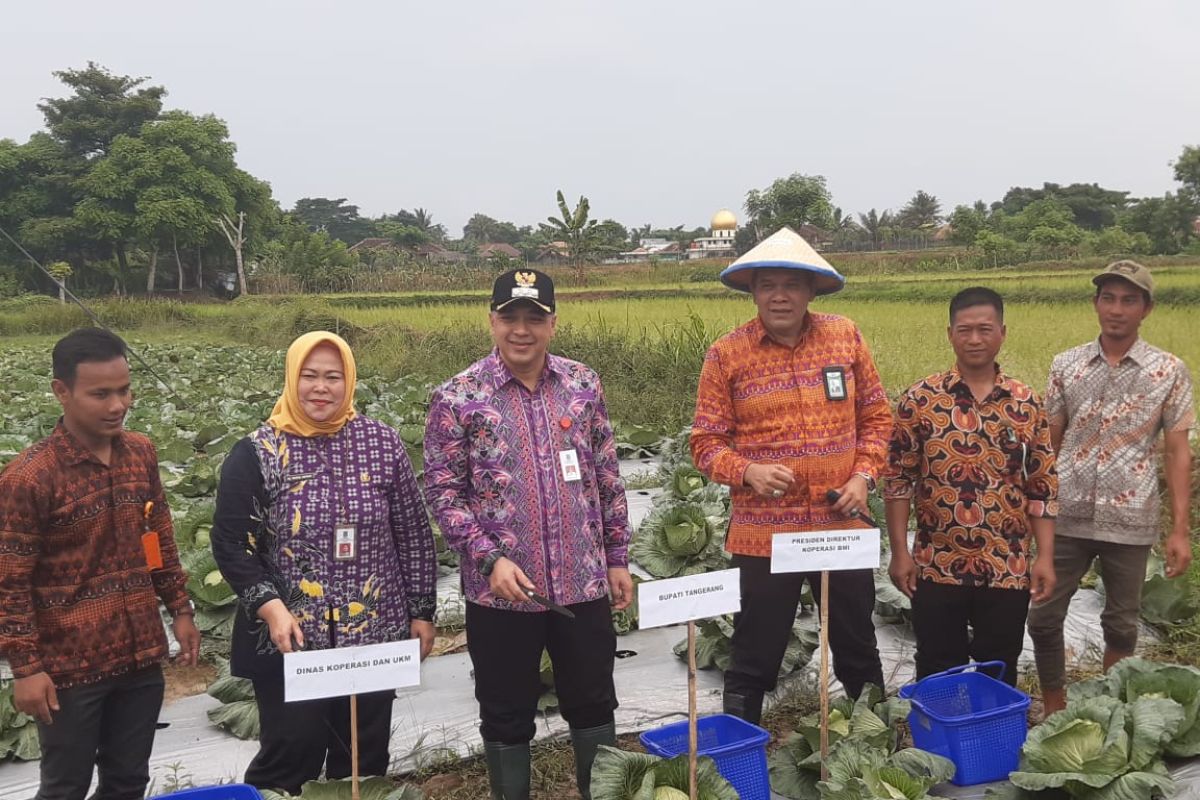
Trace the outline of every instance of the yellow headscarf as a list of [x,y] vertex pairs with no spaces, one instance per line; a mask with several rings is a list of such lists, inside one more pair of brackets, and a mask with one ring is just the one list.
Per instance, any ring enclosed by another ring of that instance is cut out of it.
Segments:
[[[314,331],[298,337],[288,348],[285,364],[285,381],[283,391],[267,423],[279,431],[307,437],[335,434],[356,415],[353,403],[356,384],[356,363],[350,347],[339,335],[325,331]],[[299,400],[298,385],[301,369],[313,349],[324,343],[333,344],[339,351],[342,358],[346,389],[342,404],[326,422],[314,422],[303,411]]]

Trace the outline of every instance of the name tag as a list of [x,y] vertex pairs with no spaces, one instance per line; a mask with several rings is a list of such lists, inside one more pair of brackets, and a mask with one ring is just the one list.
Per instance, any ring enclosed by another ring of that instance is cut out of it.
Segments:
[[335,538],[334,555],[336,561],[353,561],[357,555],[356,527],[352,525],[340,525],[335,528]]
[[568,449],[559,452],[560,466],[562,474],[563,480],[569,482],[581,480],[581,475],[578,455],[576,449]]
[[840,367],[827,367],[823,369],[824,387],[826,398],[831,401],[843,401],[847,398],[847,394],[844,368]]

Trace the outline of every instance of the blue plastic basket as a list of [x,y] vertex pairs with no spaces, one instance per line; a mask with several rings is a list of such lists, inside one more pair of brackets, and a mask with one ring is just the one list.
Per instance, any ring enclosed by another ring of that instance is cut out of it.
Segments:
[[187,789],[166,795],[159,795],[154,799],[163,798],[169,798],[173,800],[262,800],[262,796],[255,787],[247,784],[226,784],[216,786]]
[[1028,695],[979,671],[980,667],[999,667],[999,674],[1003,678],[1004,662],[992,661],[952,668],[901,688],[900,696],[913,702],[909,717],[915,747],[948,758],[955,764],[956,770],[952,783],[963,786],[1007,779],[1009,773],[1017,769],[1020,752],[1027,735],[1027,710],[1031,700]]
[[[765,747],[771,735],[766,730],[731,715],[719,714],[699,718],[697,722],[697,739],[698,755],[711,757],[720,773],[733,787],[741,800],[771,800]],[[641,733],[639,738],[644,747],[652,754],[667,758],[688,753],[688,724],[687,720]]]

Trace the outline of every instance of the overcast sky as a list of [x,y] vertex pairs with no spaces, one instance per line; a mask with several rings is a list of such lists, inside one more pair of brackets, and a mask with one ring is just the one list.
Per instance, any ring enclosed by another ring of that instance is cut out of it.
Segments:
[[779,2],[535,1],[406,2],[198,1],[6,2],[0,22],[0,136],[23,141],[42,125],[38,99],[66,94],[51,72],[96,61],[121,74],[148,76],[168,89],[167,107],[217,115],[228,123],[243,168],[270,183],[283,208],[301,197],[346,197],[368,216],[421,205],[456,236],[473,212],[531,225],[552,212],[555,189],[590,198],[594,216],[635,224],[705,226],[714,210],[728,206],[742,218],[745,193],[795,171],[826,176],[836,204],[849,211],[900,207],[918,188],[934,193],[948,212],[956,203],[999,199],[1010,186],[1084,181],[1152,196],[1175,188],[1169,165],[1185,144],[1200,144],[1200,3],[1195,0],[1004,0],[952,0]]

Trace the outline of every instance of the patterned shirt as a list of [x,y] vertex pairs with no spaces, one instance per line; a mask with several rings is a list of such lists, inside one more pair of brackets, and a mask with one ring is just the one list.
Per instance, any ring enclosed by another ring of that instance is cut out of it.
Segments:
[[[465,598],[481,605],[528,612],[545,610],[532,602],[514,604],[490,593],[489,580],[479,570],[482,561],[497,550],[515,562],[537,588],[559,604],[575,604],[608,597],[607,568],[627,566],[630,533],[625,492],[601,384],[595,372],[580,363],[549,354],[536,390],[531,391],[513,376],[495,351],[439,387],[433,394],[424,440],[426,497],[450,547],[460,553]],[[561,454],[573,450],[577,455],[580,480],[567,480]]]
[[[758,317],[716,341],[707,352],[700,378],[691,443],[695,466],[714,480],[731,486],[732,516],[725,548],[736,555],[770,556],[773,533],[857,528],[866,524],[833,513],[826,495],[860,472],[876,477],[883,467],[892,421],[888,400],[863,337],[854,323],[844,317],[808,312],[801,341],[793,348],[771,339]],[[796,477],[791,489],[780,499],[760,497],[742,481],[750,462],[777,462],[789,467]],[[845,399],[827,399],[824,368],[842,368]]]
[[[332,436],[306,437],[280,432],[266,424],[235,445],[223,465],[211,538],[218,566],[239,597],[241,609],[236,618],[232,665],[236,675],[278,674],[280,657],[265,623],[256,616],[259,607],[272,599],[281,598],[301,623],[307,650],[398,641],[410,637],[410,618],[432,620],[436,599],[436,555],[432,532],[409,459],[399,435],[387,425],[359,415]],[[351,559],[337,559],[337,528],[353,527]]]
[[1115,367],[1109,366],[1097,339],[1058,355],[1051,364],[1045,407],[1050,421],[1067,424],[1058,459],[1061,511],[1055,535],[1137,545],[1151,544],[1159,537],[1160,507],[1155,451],[1160,432],[1188,431],[1195,426],[1192,381],[1184,361],[1139,339]]
[[982,401],[977,400],[957,369],[927,377],[908,389],[898,403],[884,486],[885,499],[912,498],[915,486],[917,525],[913,554],[921,579],[944,584],[1025,590],[1029,588],[1031,526],[1027,517],[1055,517],[1057,480],[1047,418],[1034,392],[1027,386],[1006,376],[997,368],[994,390]]
[[[25,450],[0,473],[0,654],[8,659],[16,678],[47,672],[59,689],[97,681],[153,665],[167,658],[168,646],[159,609],[160,598],[172,612],[190,608],[153,444],[142,434],[126,431],[115,438],[107,467],[66,429],[61,420],[52,435]],[[142,541],[145,503],[154,502],[149,524],[159,535],[163,568],[150,571]]]

